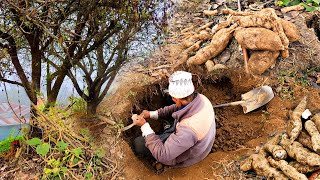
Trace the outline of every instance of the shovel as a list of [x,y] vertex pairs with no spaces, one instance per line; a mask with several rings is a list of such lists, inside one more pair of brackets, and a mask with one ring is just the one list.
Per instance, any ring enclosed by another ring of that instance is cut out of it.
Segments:
[[240,101],[232,102],[213,106],[214,108],[221,107],[230,106],[241,105],[243,108],[243,112],[246,113],[250,112],[268,103],[274,96],[274,94],[271,87],[269,86],[262,86],[258,88],[256,88],[246,93],[241,95],[242,100]]

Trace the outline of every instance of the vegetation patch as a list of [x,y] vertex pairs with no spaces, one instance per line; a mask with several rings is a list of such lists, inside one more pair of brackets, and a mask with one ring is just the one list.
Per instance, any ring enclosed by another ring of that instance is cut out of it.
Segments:
[[[31,158],[27,161],[32,161],[36,160],[38,164],[37,173],[42,174],[39,176],[43,179],[108,179],[115,178],[119,172],[116,169],[116,165],[106,157],[106,150],[95,146],[93,142],[94,139],[91,136],[88,129],[81,129],[79,133],[72,127],[69,121],[73,119],[69,112],[55,108],[49,108],[46,114],[39,110],[37,110],[38,116],[34,117],[32,125],[36,125],[42,132],[42,137],[37,137],[24,141],[24,137],[23,135],[15,137],[10,136],[5,140],[1,142],[2,157],[9,162],[14,158],[21,156],[24,158],[29,157]],[[20,141],[22,147],[12,147],[10,143],[15,140]]]

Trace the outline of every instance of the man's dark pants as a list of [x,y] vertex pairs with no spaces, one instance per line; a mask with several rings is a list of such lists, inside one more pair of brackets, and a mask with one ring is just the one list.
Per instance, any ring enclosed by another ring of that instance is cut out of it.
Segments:
[[[145,145],[145,140],[142,136],[138,136],[140,137],[135,138],[133,144],[134,151],[137,155],[147,157],[153,157],[150,151]],[[171,127],[167,129],[161,134],[159,136],[162,142],[164,143],[170,135],[174,132],[176,127],[177,121],[174,121],[174,123]]]

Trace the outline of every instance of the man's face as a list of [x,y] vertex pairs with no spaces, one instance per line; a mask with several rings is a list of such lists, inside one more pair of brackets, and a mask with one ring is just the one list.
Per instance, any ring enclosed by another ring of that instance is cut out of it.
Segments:
[[180,108],[182,105],[181,99],[176,98],[172,97],[173,102],[174,101],[178,108]]

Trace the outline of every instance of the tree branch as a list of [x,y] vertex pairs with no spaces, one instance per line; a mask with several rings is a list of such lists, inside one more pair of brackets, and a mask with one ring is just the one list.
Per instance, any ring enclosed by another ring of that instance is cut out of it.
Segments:
[[18,85],[23,87],[23,84],[19,82],[6,79],[2,77],[0,77],[0,81],[5,82],[11,84],[13,84]]
[[13,64],[20,79],[23,85],[23,86],[26,90],[27,94],[31,101],[35,104],[37,104],[37,100],[33,88],[31,88],[31,84],[30,84],[22,67],[18,58],[15,40],[14,39],[11,35],[8,34],[3,32],[0,29],[0,38],[5,40],[9,43],[8,50],[10,56]]
[[70,70],[68,72],[68,76],[71,80],[72,81],[75,88],[77,92],[83,99],[87,101],[89,98],[79,86],[79,85],[76,78],[75,78]]
[[106,86],[102,92],[98,97],[98,104],[102,101],[105,96],[110,88],[111,85],[115,78],[117,73],[115,72],[113,72],[110,77],[109,81],[108,81]]

